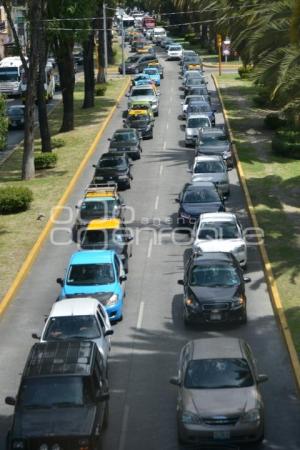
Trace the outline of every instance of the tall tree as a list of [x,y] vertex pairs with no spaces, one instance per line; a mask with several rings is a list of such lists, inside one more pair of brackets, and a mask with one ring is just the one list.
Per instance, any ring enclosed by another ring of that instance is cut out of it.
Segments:
[[84,76],[84,83],[85,93],[84,97],[83,108],[89,108],[94,106],[95,77],[94,68],[94,31],[92,30],[88,35],[86,39],[84,39],[83,44],[83,54]]

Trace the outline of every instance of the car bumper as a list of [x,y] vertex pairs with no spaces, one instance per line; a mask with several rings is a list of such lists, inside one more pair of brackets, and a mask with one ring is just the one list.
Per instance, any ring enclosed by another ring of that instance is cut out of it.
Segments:
[[196,142],[197,137],[196,136],[193,136],[189,137],[185,137],[185,145],[188,146],[194,146]]
[[192,444],[197,444],[201,443],[206,444],[216,444],[245,443],[255,442],[262,438],[264,431],[263,423],[247,424],[236,424],[234,428],[230,426],[200,425],[191,425],[183,424],[180,420],[178,424],[180,436],[184,442]]
[[119,186],[123,186],[128,184],[130,180],[129,177],[123,178],[121,179],[117,177],[113,177],[107,178],[103,177],[102,179],[95,179],[94,178],[93,183],[98,184],[102,184],[114,182],[115,183]]
[[206,310],[195,308],[188,307],[184,303],[184,317],[188,322],[192,322],[204,324],[229,323],[237,323],[241,322],[245,319],[246,313],[246,307],[244,306],[236,309],[232,309],[224,310],[212,307],[210,310]]
[[199,216],[182,216],[179,212],[177,222],[178,220],[178,225],[183,226],[185,226],[189,228],[192,228],[197,220]]
[[110,320],[112,321],[116,321],[121,319],[122,317],[122,313],[123,303],[124,302],[120,301],[115,305],[106,307],[105,308]]
[[226,195],[229,194],[230,189],[229,184],[230,183],[216,183],[216,186],[218,190],[222,195]]

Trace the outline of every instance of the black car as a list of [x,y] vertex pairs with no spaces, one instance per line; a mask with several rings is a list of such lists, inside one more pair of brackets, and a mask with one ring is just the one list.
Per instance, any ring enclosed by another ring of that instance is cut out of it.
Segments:
[[206,81],[203,77],[198,77],[200,78],[192,78],[188,79],[184,87],[184,90],[185,96],[190,95],[191,95],[191,90],[195,88],[204,87],[206,87],[207,82]]
[[15,411],[12,426],[7,439],[7,450],[22,449],[34,450],[47,449],[69,449],[76,450],[97,448],[103,429],[108,425],[108,403],[109,397],[107,373],[102,357],[95,342],[85,341],[58,341],[56,342],[38,343],[33,346],[28,357],[22,377],[18,393],[16,398],[8,397],[5,400],[8,405],[15,405]]
[[120,257],[122,261],[125,272],[128,273],[129,257],[133,256],[132,255],[132,243],[133,237],[130,232],[125,226],[126,225],[122,225],[118,228],[114,229],[87,229],[83,232],[81,242],[81,248],[85,250],[114,250]]
[[229,139],[224,128],[217,128],[213,129],[207,130],[202,129],[199,133],[195,146],[195,156],[206,155],[218,155],[222,156],[228,167],[233,167],[234,165],[232,149],[232,143]]
[[131,159],[135,160],[140,159],[142,150],[140,143],[140,139],[139,134],[135,127],[130,127],[132,128],[120,129],[116,130],[113,135],[111,139],[109,139],[110,143],[109,152],[116,152],[114,153],[120,152],[128,155]]
[[108,153],[108,156],[99,160],[97,165],[94,165],[95,171],[93,179],[92,184],[106,183],[112,181],[118,184],[119,187],[127,188],[131,188],[131,181],[133,178],[131,172],[131,167],[132,163],[130,163],[129,159],[126,155],[122,154]]
[[213,252],[205,253],[192,253],[185,266],[184,275],[184,279],[177,283],[184,286],[184,297],[183,301],[184,313],[184,322],[187,325],[193,322],[204,323],[222,323],[231,322],[246,323],[247,319],[245,285],[245,282],[251,281],[249,277],[244,277],[243,272],[237,260],[231,253]]
[[224,200],[213,182],[200,181],[199,182],[189,183],[186,184],[179,196],[175,201],[179,203],[178,218],[178,224],[181,225],[192,226],[202,213],[215,212],[221,212],[225,211]]
[[[137,74],[143,71],[144,68],[148,66],[148,64],[154,62],[158,62],[157,58],[156,58],[155,54],[151,53],[146,53],[148,54],[140,55],[134,55],[129,57],[125,62],[125,68],[126,74]],[[121,63],[119,67],[119,73],[122,73],[123,68]]]
[[7,110],[8,122],[9,128],[24,128],[24,124],[25,120],[24,121],[25,106],[23,105],[12,105],[14,106],[10,106]]
[[132,115],[130,113],[124,121],[123,120],[125,129],[128,127],[128,129],[133,129],[137,130],[140,136],[144,139],[152,139],[153,137],[154,119],[148,114],[145,113],[137,114],[136,113]]

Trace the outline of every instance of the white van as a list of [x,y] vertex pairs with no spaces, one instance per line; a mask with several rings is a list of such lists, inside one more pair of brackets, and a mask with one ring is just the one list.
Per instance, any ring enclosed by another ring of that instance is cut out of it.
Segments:
[[152,39],[154,43],[159,44],[163,38],[167,37],[167,33],[165,29],[161,27],[155,27],[153,31]]

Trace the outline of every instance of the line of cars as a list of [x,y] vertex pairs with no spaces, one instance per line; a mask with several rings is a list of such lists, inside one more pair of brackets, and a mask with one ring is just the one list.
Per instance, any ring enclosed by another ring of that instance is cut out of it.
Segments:
[[142,139],[153,138],[154,117],[158,115],[161,78],[152,70],[143,70],[144,82],[140,84],[139,75],[134,78],[129,95],[128,110],[124,112],[123,128],[117,129],[109,140],[107,152],[101,155],[94,167],[94,175],[81,200],[76,207],[77,213],[72,232],[73,239],[80,248],[71,255],[64,277],[56,279],[60,287],[60,294],[47,317],[41,335],[35,333],[31,336],[39,341],[32,347],[26,362],[17,396],[5,398],[7,404],[16,407],[12,425],[7,437],[7,449],[56,450],[94,450],[98,448],[103,431],[108,424],[109,392],[108,359],[111,347],[112,324],[122,320],[129,260],[132,255],[132,235],[125,223],[125,204],[119,190],[131,188],[133,161],[142,158]]
[[[236,214],[226,211],[226,201],[231,192],[228,173],[234,166],[231,144],[223,126],[217,126],[215,115],[200,59],[194,52],[182,50],[180,61],[182,84],[181,90],[184,94],[181,119],[185,121],[185,146],[195,148],[194,163],[187,170],[191,175],[191,181],[185,184],[176,201],[179,205],[177,223],[192,234],[193,245],[185,258],[184,275],[177,283],[183,287],[183,320],[186,327],[209,327],[214,329],[227,324],[247,324],[247,301],[245,284],[252,280],[244,274],[247,263],[247,248],[246,235]],[[250,346],[243,339],[219,337],[203,338],[188,342],[181,350],[178,363],[177,375],[171,378],[170,383],[178,387],[177,408],[178,443],[186,445],[200,445],[259,444],[264,438],[264,405],[259,385],[269,378],[258,372],[256,361]]]

